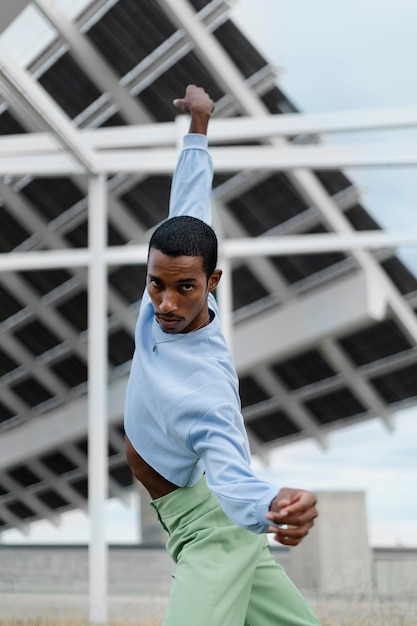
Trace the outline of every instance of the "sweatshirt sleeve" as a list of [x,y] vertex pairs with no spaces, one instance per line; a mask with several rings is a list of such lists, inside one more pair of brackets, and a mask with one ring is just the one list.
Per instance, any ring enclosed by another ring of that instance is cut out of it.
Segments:
[[247,441],[240,430],[234,423],[235,406],[226,403],[209,412],[193,426],[190,435],[190,445],[204,464],[208,488],[216,495],[223,510],[236,524],[256,533],[267,532],[270,522],[265,518],[271,502],[276,495],[278,490],[274,485],[262,480],[255,475],[250,467]]
[[208,151],[208,141],[205,135],[193,133],[185,136],[182,150],[177,163],[172,182],[169,211],[169,218],[187,215],[195,217],[211,225],[211,197],[213,174],[213,166],[211,157]]

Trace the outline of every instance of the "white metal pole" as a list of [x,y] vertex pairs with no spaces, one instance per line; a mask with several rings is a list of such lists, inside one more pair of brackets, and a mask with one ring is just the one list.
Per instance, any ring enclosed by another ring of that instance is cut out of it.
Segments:
[[107,372],[108,368],[107,349],[107,276],[105,258],[105,249],[107,241],[107,202],[105,176],[100,175],[89,177],[89,245],[91,256],[88,281],[88,335],[89,339],[88,354],[89,381],[88,386],[88,459],[90,536],[89,553],[89,581],[90,603],[89,617],[91,623],[102,624],[107,620],[107,597],[108,557],[105,533],[105,504],[107,496],[108,476],[108,459],[107,454],[108,440],[107,395]]
[[232,277],[231,260],[225,256],[221,256],[219,259],[219,266],[222,270],[222,277],[217,289],[220,320],[223,334],[231,352],[233,355],[233,330],[232,307]]
[[221,210],[217,202],[212,198],[213,227],[217,235],[219,244],[218,266],[222,271],[222,276],[219,284],[217,288],[217,297],[219,309],[219,315],[222,331],[231,353],[233,354],[233,314],[232,291],[232,262],[230,258],[223,254],[224,248],[223,244],[225,240],[224,226],[221,214]]

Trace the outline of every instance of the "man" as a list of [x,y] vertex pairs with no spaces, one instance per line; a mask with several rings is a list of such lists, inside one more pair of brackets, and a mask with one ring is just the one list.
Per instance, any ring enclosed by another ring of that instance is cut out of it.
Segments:
[[183,111],[191,115],[191,125],[173,178],[169,216],[154,232],[150,240],[146,284],[136,329],[136,347],[126,396],[125,417],[127,459],[133,473],[149,492],[156,514],[168,534],[167,548],[177,565],[171,588],[169,605],[164,626],[317,626],[318,622],[311,609],[270,554],[266,533],[271,532],[277,541],[288,546],[297,545],[310,529],[317,514],[314,495],[303,490],[282,488],[278,493],[276,487],[256,477],[250,467],[250,453],[239,402],[237,375],[220,329],[217,305],[212,293],[219,283],[221,272],[217,267],[217,239],[210,225],[210,202],[213,171],[207,148],[207,127],[214,105],[203,89],[189,85],[183,99],[173,101]]

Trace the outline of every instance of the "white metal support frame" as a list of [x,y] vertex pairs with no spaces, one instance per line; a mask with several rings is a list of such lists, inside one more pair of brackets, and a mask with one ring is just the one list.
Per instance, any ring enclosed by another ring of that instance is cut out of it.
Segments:
[[233,343],[232,294],[232,268],[230,259],[220,253],[219,258],[219,266],[222,270],[222,278],[217,289],[218,293],[219,309],[219,314],[222,326],[222,331],[229,348],[233,354]]
[[90,623],[104,623],[107,618],[107,600],[108,556],[105,532],[105,503],[107,498],[108,476],[108,461],[107,457],[108,439],[107,394],[108,371],[107,354],[107,273],[104,253],[107,243],[107,204],[106,181],[103,175],[89,177],[89,246],[90,252],[88,286],[88,330],[89,334],[88,349],[88,439],[89,446],[88,459],[90,535],[89,557]]
[[69,119],[44,89],[2,49],[0,45],[0,80],[12,94],[19,104],[33,113],[43,126],[50,130],[57,143],[69,152],[72,158],[81,165],[86,172],[95,172],[94,157],[92,152],[85,143],[82,138],[72,127]]
[[[245,142],[252,140],[268,139],[272,137],[290,137],[295,135],[345,133],[353,131],[368,131],[413,128],[417,127],[417,107],[379,107],[381,108],[341,112],[313,113],[264,114],[256,117],[244,116],[233,118],[213,118],[210,123],[209,141],[217,144]],[[181,115],[173,122],[166,122],[132,125],[125,127],[88,128],[77,131],[91,150],[95,151],[172,146],[176,144],[180,124],[178,120],[186,117]],[[56,151],[56,146],[50,133],[33,132],[26,134],[0,136],[0,154],[7,156],[23,156]],[[310,143],[301,147],[312,147]]]
[[[0,254],[0,271],[66,267],[88,267],[89,352],[88,439],[89,508],[91,524],[90,559],[90,622],[103,624],[107,618],[107,554],[105,534],[105,504],[108,484],[107,451],[107,432],[110,410],[107,406],[107,290],[106,269],[109,264],[137,264],[146,262],[147,246],[106,247],[107,205],[105,174],[116,172],[171,172],[175,163],[177,128],[174,124],[164,124],[83,131],[77,131],[47,93],[0,49],[0,79],[18,104],[31,112],[50,132],[25,136],[0,138],[0,175],[36,174],[40,175],[89,174],[89,248],[85,249]],[[182,26],[208,67],[235,99],[242,112],[252,117],[211,121],[210,140],[217,143],[239,140],[275,138],[272,145],[243,148],[219,147],[212,150],[216,171],[237,171],[241,169],[284,171],[296,168],[295,179],[326,217],[333,209],[312,183],[310,173],[299,171],[301,167],[337,169],[348,166],[417,164],[417,152],[408,144],[381,146],[287,146],[281,138],[299,133],[314,133],[408,126],[417,126],[417,109],[316,114],[297,114],[270,116],[223,51],[219,58],[219,49],[201,23],[195,24],[194,14],[183,0],[158,0],[160,5]],[[417,232],[397,233],[372,232],[346,232],[296,237],[264,237],[253,239],[220,240],[220,254],[225,275],[219,287],[219,299],[226,338],[232,348],[231,263],[234,258],[378,248],[417,244]],[[63,22],[53,3],[46,0],[35,1],[72,46],[83,38],[68,24]],[[113,77],[102,77],[101,87],[115,88],[119,102],[131,111],[131,120],[139,113],[126,96],[127,89],[114,87]],[[395,290],[387,288],[388,296],[406,324],[408,309],[401,310]],[[88,65],[92,73],[100,62],[89,45]],[[327,341],[327,351],[340,366],[340,356]],[[299,424],[309,425],[308,414],[299,414]],[[346,376],[354,376],[347,362],[342,364]],[[417,338],[416,323],[409,322]],[[365,399],[369,392],[364,388],[361,393]],[[11,519],[12,524],[19,526],[19,520]],[[270,379],[271,388],[278,383]]]
[[[222,277],[217,289],[217,296],[219,308],[219,314],[222,326],[222,330],[227,344],[232,354],[233,352],[233,322],[232,313],[233,309],[232,302],[232,260],[222,253],[221,247],[219,244],[218,259],[218,267],[222,269]],[[224,232],[223,223],[219,213],[220,208],[218,203],[212,198],[212,223],[213,227],[216,232],[219,242],[223,241],[225,236]]]
[[[417,229],[406,232],[363,231],[352,233],[328,233],[308,235],[277,236],[253,238],[219,239],[219,251],[222,260],[227,260],[267,256],[282,256],[294,254],[319,254],[331,252],[348,252],[358,250],[368,250],[417,245]],[[91,249],[72,249],[0,253],[0,271],[17,271],[88,266],[91,261]],[[103,262],[107,265],[146,264],[148,244],[134,244],[122,246],[113,246],[103,251]]]
[[[417,127],[417,110],[413,108],[384,108],[370,111],[359,111],[357,120],[352,112],[330,114],[327,122],[319,114],[261,115],[254,117],[243,117],[229,120],[213,119],[210,126],[210,142],[220,144],[230,141],[236,143],[256,138],[260,139],[275,138],[275,145],[243,146],[215,146],[211,150],[216,172],[235,172],[248,169],[256,171],[289,171],[306,167],[317,170],[349,167],[400,166],[417,166],[417,153],[413,144],[408,142],[352,144],[318,144],[296,145],[283,143],[283,139],[293,133],[312,132],[332,133],[337,130],[343,132],[360,129],[375,130],[379,128],[381,118],[385,116],[387,120],[387,128]],[[87,167],[93,166],[102,173],[170,173],[175,164],[177,150],[178,122],[78,131],[72,127],[64,116],[52,132],[0,137],[0,175],[40,175],[55,176],[85,173]],[[76,142],[82,157],[77,160],[71,157],[71,149],[64,152],[56,142],[55,135],[61,127],[68,134],[67,149]],[[48,118],[44,123],[52,124],[52,119],[46,108],[43,115]],[[42,99],[46,95],[41,89],[38,95]],[[19,75],[26,82],[28,77]]]
[[[305,145],[295,145],[280,147],[261,146],[221,147],[212,147],[211,152],[216,172],[221,173],[234,173],[247,169],[267,172],[274,171],[292,171],[308,168],[319,170],[339,169],[354,167],[402,167],[417,166],[417,153],[414,146],[404,144],[347,145]],[[175,165],[177,152],[171,148],[161,149],[112,150],[103,150],[95,154],[94,167],[96,173],[119,174],[136,174],[140,172],[150,174],[169,174]],[[50,177],[81,174],[85,173],[85,166],[81,163],[75,162],[67,153],[51,152],[45,154],[11,155],[4,156],[0,151],[0,176],[26,175],[41,176],[46,174]]]

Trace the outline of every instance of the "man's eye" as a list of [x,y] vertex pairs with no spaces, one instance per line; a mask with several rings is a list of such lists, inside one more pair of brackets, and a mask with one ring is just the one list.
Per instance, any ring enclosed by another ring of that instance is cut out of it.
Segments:
[[159,288],[161,286],[161,282],[155,279],[151,279],[150,282],[151,285],[155,288]]
[[182,290],[185,291],[190,291],[194,288],[193,285],[189,284],[185,284],[181,285]]

